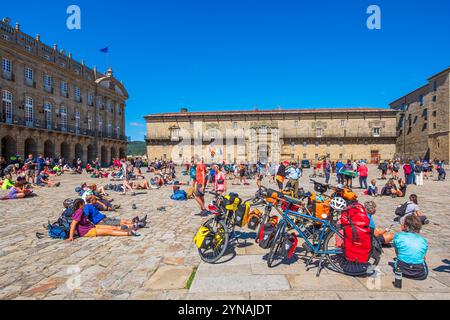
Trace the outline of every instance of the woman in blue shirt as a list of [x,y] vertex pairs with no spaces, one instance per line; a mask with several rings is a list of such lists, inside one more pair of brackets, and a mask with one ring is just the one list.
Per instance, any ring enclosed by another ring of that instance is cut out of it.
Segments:
[[402,227],[402,232],[394,236],[394,247],[397,254],[397,258],[393,269],[400,267],[404,277],[419,280],[425,280],[428,276],[428,268],[425,259],[428,249],[428,241],[420,235],[422,224],[421,220],[415,215],[408,215],[404,220]]

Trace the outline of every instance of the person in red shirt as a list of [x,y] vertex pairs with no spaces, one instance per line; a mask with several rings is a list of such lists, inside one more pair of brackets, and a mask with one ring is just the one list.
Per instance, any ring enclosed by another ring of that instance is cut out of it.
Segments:
[[203,159],[196,164],[196,179],[194,196],[201,209],[201,213],[200,214],[201,216],[205,216],[209,214],[209,213],[205,206],[205,200],[204,195],[205,197],[206,179],[206,166],[203,162]]
[[360,188],[363,189],[367,190],[368,188],[367,180],[368,178],[368,168],[364,162],[362,162],[358,169],[359,179],[360,184]]

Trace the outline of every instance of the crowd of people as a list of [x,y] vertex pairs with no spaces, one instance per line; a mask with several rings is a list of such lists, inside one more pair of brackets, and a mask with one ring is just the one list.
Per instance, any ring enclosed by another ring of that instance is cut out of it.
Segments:
[[[136,217],[130,220],[110,218],[104,213],[120,211],[120,206],[113,204],[114,199],[107,192],[116,191],[125,194],[135,195],[137,190],[147,190],[170,186],[177,192],[182,185],[188,185],[192,196],[200,207],[200,216],[210,215],[205,202],[205,195],[208,189],[220,195],[228,192],[227,180],[233,185],[250,185],[250,180],[255,180],[258,187],[262,186],[267,178],[269,184],[275,184],[279,190],[297,195],[303,187],[300,182],[304,172],[302,165],[295,161],[270,162],[266,164],[259,162],[255,164],[244,163],[236,164],[217,163],[206,165],[203,160],[195,159],[183,166],[179,177],[174,161],[162,160],[147,161],[143,158],[123,159],[115,159],[110,167],[103,168],[98,158],[85,166],[79,158],[68,164],[63,158],[45,158],[40,154],[36,158],[30,155],[24,160],[17,156],[7,160],[0,156],[0,188],[5,192],[0,199],[5,200],[21,199],[34,196],[36,188],[49,188],[61,186],[59,182],[55,182],[52,178],[66,174],[89,174],[92,179],[109,179],[122,183],[101,185],[84,183],[75,190],[78,198],[70,204],[72,212],[70,228],[67,232],[67,240],[72,241],[77,237],[116,236],[138,236],[137,230],[147,225],[147,215],[143,218]],[[369,183],[369,168],[366,160],[353,160],[332,162],[325,158],[313,166],[313,175],[322,177],[327,185],[333,180],[342,188],[354,188],[354,180],[359,179],[359,187],[367,197],[383,197],[408,198],[400,222],[402,232],[395,235],[388,229],[377,228],[372,217],[377,212],[375,202],[369,200],[365,204],[375,236],[382,244],[392,243],[397,253],[396,264],[420,274],[414,278],[426,278],[427,270],[425,258],[428,247],[426,240],[419,235],[422,226],[430,223],[419,207],[417,194],[407,195],[408,187],[413,184],[420,186],[436,171],[439,180],[446,180],[444,161],[406,161],[394,160],[381,162],[378,167],[381,172],[381,179],[372,179]],[[153,177],[147,181],[143,172],[144,167]],[[186,176],[189,180],[185,183],[180,181],[180,176]],[[384,180],[383,186],[379,188],[376,183]],[[404,176],[400,177],[400,171],[404,171]]]

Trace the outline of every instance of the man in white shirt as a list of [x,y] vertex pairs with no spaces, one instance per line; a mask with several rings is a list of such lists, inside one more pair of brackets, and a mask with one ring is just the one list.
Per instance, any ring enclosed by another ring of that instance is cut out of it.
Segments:
[[288,183],[294,190],[294,197],[298,197],[299,183],[299,179],[301,178],[302,172],[299,168],[297,163],[295,161],[290,168],[289,166],[288,173],[288,179],[289,179]]

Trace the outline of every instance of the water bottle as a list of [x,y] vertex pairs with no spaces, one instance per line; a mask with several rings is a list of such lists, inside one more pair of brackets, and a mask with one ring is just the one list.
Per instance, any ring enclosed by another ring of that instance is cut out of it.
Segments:
[[398,265],[394,272],[395,274],[395,279],[394,284],[393,282],[395,288],[401,289],[402,287],[402,271],[400,267]]

